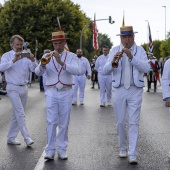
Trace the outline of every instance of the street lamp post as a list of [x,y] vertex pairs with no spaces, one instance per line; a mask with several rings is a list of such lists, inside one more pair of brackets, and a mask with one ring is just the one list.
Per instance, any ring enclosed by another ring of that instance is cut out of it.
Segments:
[[144,20],[147,22],[147,43],[149,41],[148,38],[148,27],[149,21],[148,20]]
[[82,49],[82,39],[83,33],[85,29],[89,24],[90,26],[90,23],[91,21],[85,25],[81,32],[80,39],[80,49]]
[[166,39],[166,6],[161,6],[165,8],[165,41]]

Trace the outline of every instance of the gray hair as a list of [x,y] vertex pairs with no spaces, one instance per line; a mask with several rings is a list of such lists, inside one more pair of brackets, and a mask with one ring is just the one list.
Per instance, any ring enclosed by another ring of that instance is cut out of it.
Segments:
[[10,40],[10,44],[11,48],[12,48],[14,40],[17,39],[23,42],[24,44],[24,39],[19,35],[13,35]]

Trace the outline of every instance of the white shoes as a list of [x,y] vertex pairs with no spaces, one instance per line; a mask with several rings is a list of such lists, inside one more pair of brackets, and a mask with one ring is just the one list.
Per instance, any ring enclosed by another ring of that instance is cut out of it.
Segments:
[[120,151],[119,156],[121,158],[126,158],[127,156],[127,152],[125,151]]
[[106,105],[101,103],[100,107],[106,107],[104,106]]
[[68,158],[67,154],[65,152],[63,153],[58,153],[58,155],[59,159],[63,160],[67,160]]
[[20,145],[22,144],[18,141],[14,139],[12,140],[8,139],[7,142],[7,144],[12,145]]
[[51,160],[55,159],[54,158],[54,154],[46,154],[44,157],[44,159]]
[[77,105],[77,102],[72,102],[72,105]]
[[112,106],[112,103],[110,102],[108,102],[108,106]]
[[137,164],[137,160],[136,156],[129,156],[129,163],[132,164]]
[[31,139],[25,141],[27,146],[30,146],[35,142]]

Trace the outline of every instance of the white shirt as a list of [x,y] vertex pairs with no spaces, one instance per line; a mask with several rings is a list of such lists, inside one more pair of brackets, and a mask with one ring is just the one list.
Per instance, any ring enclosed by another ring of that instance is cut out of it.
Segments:
[[[104,67],[108,59],[109,55],[105,56],[106,55],[100,55],[97,59],[95,63],[95,68],[98,72],[99,75],[106,75],[103,70]],[[109,75],[111,75],[111,73],[106,74]]]
[[[62,56],[61,59],[65,64],[62,68],[60,65],[58,69],[58,63],[54,57],[51,57],[50,62],[44,67],[43,68],[40,62],[37,68],[36,66],[35,73],[36,75],[40,76],[46,73],[46,85],[49,86],[54,86],[60,83],[64,85],[73,85],[73,80],[72,75],[81,75],[85,73],[85,67],[80,67],[78,64],[78,59],[74,53],[65,50],[62,52]],[[47,54],[46,54],[41,58],[45,58]]]
[[29,71],[30,71],[34,72],[35,68],[36,68],[37,64],[36,62],[32,62],[31,60],[27,58],[23,58],[19,60],[14,63],[11,61],[13,60],[15,56],[15,52],[12,50],[3,54],[1,59],[0,70],[1,72],[5,72],[5,76],[7,84],[22,85],[26,85],[28,82],[29,75]]
[[82,56],[81,58],[78,58],[78,62],[80,67],[85,67],[86,69],[84,74],[83,75],[86,73],[87,70],[87,75],[91,76],[91,69],[90,64],[87,58],[86,58]]

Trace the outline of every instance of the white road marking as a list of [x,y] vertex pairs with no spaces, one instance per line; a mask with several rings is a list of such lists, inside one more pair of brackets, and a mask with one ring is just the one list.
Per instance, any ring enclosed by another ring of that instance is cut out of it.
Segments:
[[44,162],[45,150],[44,150],[38,162],[37,163],[37,164],[34,169],[35,170],[43,170],[44,164]]

